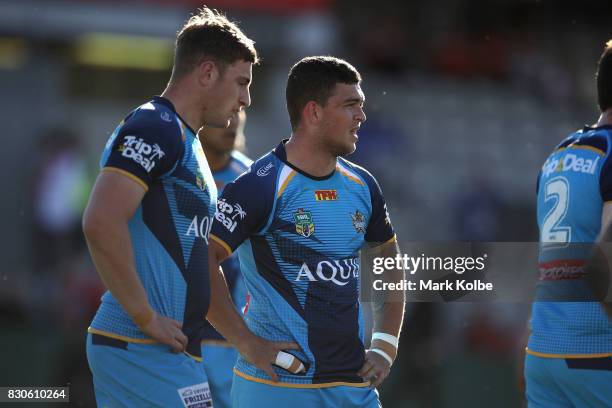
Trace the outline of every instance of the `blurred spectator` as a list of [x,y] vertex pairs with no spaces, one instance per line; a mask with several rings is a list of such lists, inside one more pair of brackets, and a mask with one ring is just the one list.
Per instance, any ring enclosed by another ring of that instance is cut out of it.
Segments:
[[38,144],[38,152],[35,168],[31,202],[33,206],[31,236],[33,252],[33,266],[36,273],[52,271],[64,259],[84,248],[84,240],[81,232],[80,221],[90,187],[90,182],[80,140],[71,130],[63,128],[52,128],[43,134]]
[[500,205],[501,201],[486,180],[479,176],[474,176],[469,178],[470,182],[465,185],[465,190],[459,191],[453,201],[454,211],[454,234],[456,238],[461,241],[494,241],[498,238],[500,223],[501,210]]

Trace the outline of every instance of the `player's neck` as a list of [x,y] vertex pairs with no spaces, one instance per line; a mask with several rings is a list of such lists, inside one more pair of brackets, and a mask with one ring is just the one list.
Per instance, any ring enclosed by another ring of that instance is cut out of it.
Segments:
[[169,85],[164,91],[161,96],[169,100],[173,105],[177,114],[181,117],[194,132],[196,132],[204,125],[202,115],[202,108],[197,101],[185,95],[189,95],[188,93],[182,92],[179,85]]
[[287,161],[294,166],[308,174],[317,177],[323,177],[327,176],[333,172],[336,166],[337,158],[310,141],[308,137],[296,137],[294,133],[285,145],[285,149],[287,157]]
[[597,123],[596,122],[596,127],[604,126],[608,125],[612,125],[612,108],[610,108],[601,113],[601,114]]
[[205,153],[210,169],[214,172],[219,171],[225,168],[229,164],[230,160],[230,153],[226,153],[214,151],[210,149],[205,149]]

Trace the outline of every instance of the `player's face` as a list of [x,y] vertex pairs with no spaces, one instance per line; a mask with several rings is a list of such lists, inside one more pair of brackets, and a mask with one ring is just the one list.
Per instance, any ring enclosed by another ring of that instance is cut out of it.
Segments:
[[322,142],[329,148],[330,152],[336,156],[342,156],[350,154],[355,151],[358,138],[357,132],[360,126],[366,119],[363,107],[365,100],[364,94],[361,89],[359,84],[350,84],[337,83],[335,87],[334,91],[323,108],[323,118],[321,126],[321,130]]
[[230,125],[226,128],[212,128],[206,127],[202,129],[203,136],[201,140],[204,148],[207,151],[212,150],[223,155],[230,152],[234,149],[236,139],[239,119],[238,113],[231,118]]
[[218,78],[211,88],[210,96],[213,102],[209,107],[206,116],[205,124],[210,127],[217,127],[226,128],[229,124],[231,118],[243,108],[249,106],[251,102],[250,95],[250,87],[252,76],[252,63],[243,60],[239,60],[227,66],[224,71],[220,73]]

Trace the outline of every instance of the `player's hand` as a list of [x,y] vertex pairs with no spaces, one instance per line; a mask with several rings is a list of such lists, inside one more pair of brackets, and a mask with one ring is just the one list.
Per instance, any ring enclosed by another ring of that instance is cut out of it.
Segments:
[[300,348],[298,344],[293,342],[273,342],[257,336],[253,335],[247,341],[243,342],[242,347],[238,347],[239,351],[246,360],[264,371],[269,375],[274,382],[278,382],[278,377],[274,371],[272,366],[276,361],[279,351],[285,350],[298,349]]
[[370,381],[371,385],[370,387],[374,388],[380,385],[390,373],[390,366],[387,360],[380,355],[367,349],[364,366],[356,373],[365,380],[363,381]]
[[188,341],[187,336],[181,331],[182,324],[176,320],[154,313],[153,317],[145,326],[140,328],[146,335],[163,344],[170,346],[173,352],[177,353],[185,350]]

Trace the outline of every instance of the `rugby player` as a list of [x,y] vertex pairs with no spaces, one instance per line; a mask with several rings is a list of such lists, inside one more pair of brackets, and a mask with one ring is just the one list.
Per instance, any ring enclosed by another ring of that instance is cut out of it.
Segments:
[[[374,331],[371,350],[365,350],[362,310],[359,300],[360,249],[369,246],[377,247],[384,256],[395,257],[398,250],[395,236],[380,187],[372,175],[362,168],[342,158],[355,150],[360,125],[366,120],[360,74],[348,62],[332,57],[308,57],[295,64],[290,71],[286,91],[287,104],[292,130],[291,136],[253,164],[248,172],[226,186],[220,200],[210,236],[209,259],[211,274],[218,273],[220,262],[237,250],[250,301],[245,318],[250,329],[258,335],[274,341],[296,342],[301,348],[297,351],[279,352],[272,376],[240,356],[234,371],[232,402],[235,408],[280,406],[305,407],[341,406],[346,407],[378,407],[380,403],[375,388],[387,377],[396,354],[404,307],[403,293],[385,299],[374,308]],[[403,278],[402,271],[392,270],[398,282]]]
[[[250,103],[251,70],[258,58],[252,41],[243,34],[238,27],[216,11],[205,8],[188,20],[177,35],[173,71],[169,82],[163,93],[129,113],[112,134],[101,157],[101,169],[83,218],[83,227],[92,258],[101,277],[108,289],[88,331],[87,350],[98,405],[106,407],[141,406],[180,407],[210,406],[210,393],[202,365],[198,361],[201,353],[200,336],[207,309],[227,308],[227,287],[218,285],[216,294],[211,293],[207,270],[208,235],[215,210],[217,191],[196,131],[204,125],[227,127],[232,116]],[[286,348],[292,345],[272,345],[251,334],[241,319],[224,334],[233,338],[242,353],[257,365],[266,368],[277,354],[277,348]],[[223,317],[223,312],[212,315]]]
[[[203,127],[199,132],[204,151],[212,172],[219,194],[223,191],[224,186],[232,181],[248,169],[252,161],[238,150],[244,148],[245,139],[244,130],[246,119],[246,112],[242,110],[234,116],[228,129]],[[203,363],[207,376],[212,395],[214,408],[231,408],[230,392],[232,384],[233,368],[237,360],[238,354],[237,350],[218,333],[211,324],[205,323],[202,336],[202,351]],[[222,263],[222,267],[234,304],[238,310],[242,311],[245,306],[247,292],[241,275],[238,257],[234,254]]]
[[585,273],[585,266],[590,254],[591,245],[602,230],[609,229],[612,218],[612,161],[610,157],[612,149],[612,40],[602,53],[597,72],[597,87],[598,103],[601,114],[597,123],[571,134],[559,144],[545,162],[538,177],[537,213],[540,232],[540,281],[532,309],[531,330],[525,360],[526,397],[529,407],[612,407],[612,324],[594,294],[589,277]]

